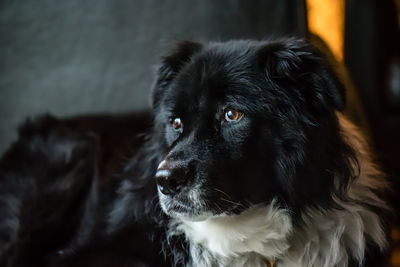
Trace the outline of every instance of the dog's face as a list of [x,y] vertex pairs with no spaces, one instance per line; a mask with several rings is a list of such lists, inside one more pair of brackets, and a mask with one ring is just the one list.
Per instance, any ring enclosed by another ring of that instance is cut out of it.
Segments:
[[222,214],[238,213],[254,204],[265,203],[275,198],[287,205],[299,206],[314,201],[324,201],[331,193],[336,165],[341,157],[334,149],[341,145],[335,111],[343,107],[341,87],[320,56],[310,46],[300,41],[288,40],[276,43],[237,41],[205,45],[189,42],[180,43],[170,54],[163,59],[153,93],[153,101],[155,116],[154,133],[157,137],[162,160],[157,169],[156,178],[161,206],[168,215],[195,220],[199,220]]

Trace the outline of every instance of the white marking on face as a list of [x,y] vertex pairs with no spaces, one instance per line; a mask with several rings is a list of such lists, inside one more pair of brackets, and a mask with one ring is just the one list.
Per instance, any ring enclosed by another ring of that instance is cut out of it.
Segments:
[[166,165],[166,160],[164,160],[160,162],[157,168],[158,169],[164,168],[164,165]]
[[168,170],[163,169],[158,171],[157,172],[155,175],[155,177],[166,177],[170,176],[170,173],[172,173]]

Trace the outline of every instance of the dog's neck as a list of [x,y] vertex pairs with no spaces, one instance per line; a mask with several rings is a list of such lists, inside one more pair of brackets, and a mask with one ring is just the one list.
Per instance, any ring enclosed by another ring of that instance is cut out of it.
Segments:
[[274,201],[269,206],[263,205],[255,206],[238,215],[224,216],[220,216],[197,222],[177,219],[172,223],[170,228],[174,234],[178,234],[183,233],[190,244],[191,265],[196,266],[265,266],[268,261],[282,255],[289,247],[287,237],[292,228],[292,224],[289,216],[286,210],[277,208]]
[[179,235],[184,234],[190,247],[190,256],[188,266],[267,266],[268,260],[274,259],[278,261],[277,265],[281,267],[318,266],[347,266],[350,257],[361,263],[366,249],[366,238],[368,237],[381,248],[385,247],[385,238],[378,215],[370,211],[366,207],[353,203],[337,202],[343,209],[330,209],[323,212],[311,209],[303,213],[303,223],[294,227],[287,210],[277,207],[273,201],[270,205],[256,206],[238,215],[216,217],[197,222],[177,219],[172,221],[169,230],[169,235]]

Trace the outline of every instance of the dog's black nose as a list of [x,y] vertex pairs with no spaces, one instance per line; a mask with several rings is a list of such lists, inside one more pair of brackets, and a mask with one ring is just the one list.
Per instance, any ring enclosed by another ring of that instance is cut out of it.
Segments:
[[175,164],[167,163],[166,161],[162,161],[158,167],[156,174],[156,182],[161,192],[166,195],[170,195],[174,194],[179,193],[186,182],[185,172],[183,168],[178,166]]

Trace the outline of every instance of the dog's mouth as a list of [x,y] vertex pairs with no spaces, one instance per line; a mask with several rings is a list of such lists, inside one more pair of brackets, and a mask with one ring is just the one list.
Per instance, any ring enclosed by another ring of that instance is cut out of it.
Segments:
[[168,215],[172,217],[178,217],[193,218],[193,220],[199,220],[208,218],[212,214],[201,199],[195,189],[194,192],[189,192],[181,193],[173,195],[164,194],[158,186],[158,192],[160,204],[163,211]]
[[172,197],[165,195],[159,191],[159,199],[161,206],[162,210],[168,215],[172,217],[185,219],[192,221],[201,221],[209,218],[215,216],[215,213],[204,205],[202,205],[201,201],[194,201],[196,202],[191,201],[185,197]]
[[169,216],[182,219],[189,221],[200,221],[223,215],[238,214],[246,208],[242,205],[231,201],[228,202],[220,201],[221,198],[223,201],[225,196],[221,197],[217,195],[208,195],[203,192],[205,190],[195,189],[191,189],[176,195],[163,194],[159,187],[158,190],[159,199],[162,210]]

